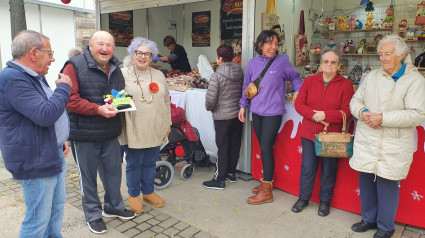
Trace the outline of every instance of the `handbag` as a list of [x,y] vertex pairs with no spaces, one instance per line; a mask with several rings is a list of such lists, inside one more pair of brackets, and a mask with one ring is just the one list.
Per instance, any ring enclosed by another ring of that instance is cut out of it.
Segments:
[[265,74],[273,62],[276,57],[275,57],[269,61],[261,73],[259,77],[249,84],[245,90],[245,93],[248,99],[251,99],[255,97],[259,92],[261,82]]
[[327,133],[327,124],[323,131],[315,135],[315,141],[314,141],[316,156],[324,157],[339,158],[343,158],[352,157],[353,153],[353,148],[354,136],[349,133],[346,133],[346,116],[344,112],[340,111],[343,117],[343,125],[341,133]]

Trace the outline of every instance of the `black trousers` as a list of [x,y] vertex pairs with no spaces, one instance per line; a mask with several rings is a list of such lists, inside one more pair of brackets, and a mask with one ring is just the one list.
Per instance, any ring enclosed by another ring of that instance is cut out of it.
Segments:
[[217,169],[215,173],[214,179],[218,181],[224,181],[226,178],[226,174],[230,173],[234,174],[236,171],[236,167],[238,162],[241,144],[242,128],[242,121],[241,123],[237,117],[232,119],[226,120],[214,120],[214,122],[216,137],[215,139],[218,150],[217,154],[218,156],[216,164]]
[[260,145],[261,155],[263,166],[263,181],[273,181],[274,163],[273,149],[275,140],[282,122],[282,115],[272,116],[260,116],[254,113],[252,114],[253,122],[253,127]]
[[301,138],[302,144],[302,158],[300,178],[300,193],[299,198],[303,200],[310,200],[319,164],[321,161],[321,172],[320,181],[321,185],[319,197],[321,202],[330,203],[333,195],[336,179],[339,159],[335,158],[317,157],[315,151],[314,142],[305,138]]

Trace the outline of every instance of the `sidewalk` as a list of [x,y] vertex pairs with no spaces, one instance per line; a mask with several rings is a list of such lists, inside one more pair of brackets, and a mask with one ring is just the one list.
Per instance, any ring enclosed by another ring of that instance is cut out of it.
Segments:
[[[237,237],[250,238],[268,237],[309,238],[346,238],[372,238],[375,230],[362,233],[355,233],[350,228],[352,224],[361,220],[359,215],[332,208],[329,216],[320,218],[317,214],[318,204],[313,202],[299,214],[291,213],[291,208],[297,197],[277,189],[274,192],[274,203],[256,206],[247,204],[246,200],[251,194],[251,188],[257,185],[258,181],[247,181],[239,180],[235,183],[226,182],[226,189],[221,191],[203,189],[202,181],[211,179],[215,168],[195,168],[194,176],[190,179],[185,181],[180,178],[180,169],[176,167],[173,181],[169,188],[157,191],[165,200],[167,206],[157,209],[144,204],[144,212],[132,220],[123,222],[119,219],[104,218],[108,228],[108,232],[101,235],[92,234],[87,227],[82,209],[78,177],[72,177],[71,174],[77,174],[77,168],[71,155],[66,158],[67,166],[66,186],[67,190],[67,200],[62,233],[63,237],[134,237],[159,238],[172,237],[177,238],[184,237],[207,238],[233,238]],[[1,159],[0,166],[0,204],[2,215],[0,222],[1,237],[18,237],[20,225],[25,215],[25,206],[21,187],[6,170]],[[394,237],[425,238],[425,229],[397,223]],[[128,205],[125,181],[125,165],[123,165],[123,179],[121,190],[125,204]],[[101,202],[103,199],[103,189],[98,179]]]

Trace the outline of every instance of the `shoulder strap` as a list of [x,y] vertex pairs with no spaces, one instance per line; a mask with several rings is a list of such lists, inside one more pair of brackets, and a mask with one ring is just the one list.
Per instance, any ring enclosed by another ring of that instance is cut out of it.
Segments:
[[275,60],[276,56],[274,58],[269,61],[263,70],[259,77],[260,81],[262,80],[265,74],[273,62]]

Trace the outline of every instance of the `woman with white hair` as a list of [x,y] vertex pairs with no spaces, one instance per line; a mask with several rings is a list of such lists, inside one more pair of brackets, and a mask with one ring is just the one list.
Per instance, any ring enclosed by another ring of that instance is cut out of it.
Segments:
[[143,200],[150,205],[156,207],[160,207],[164,206],[164,202],[162,198],[154,192],[154,183],[156,163],[163,140],[170,132],[171,120],[171,115],[169,93],[165,77],[162,72],[150,67],[153,58],[157,56],[158,52],[157,46],[154,42],[144,38],[138,37],[133,39],[127,50],[132,62],[124,68],[122,70],[125,81],[125,91],[134,96],[134,102],[137,109],[136,111],[125,112],[125,118],[122,133],[119,138],[120,144],[124,146],[127,164],[126,167],[126,175],[129,198],[130,209],[137,213],[143,212],[143,207],[141,202],[140,193],[143,193]]
[[403,39],[395,35],[387,35],[378,43],[378,51],[382,67],[369,73],[354,95],[350,103],[351,114],[358,119],[355,135],[353,157],[349,160],[350,167],[359,172],[359,182],[362,220],[351,227],[354,232],[364,232],[370,229],[378,229],[373,238],[390,238],[394,233],[394,225],[399,199],[399,192],[401,181],[407,177],[413,159],[414,147],[414,138],[415,128],[425,120],[425,79],[412,64],[403,62],[408,50],[407,46]]

